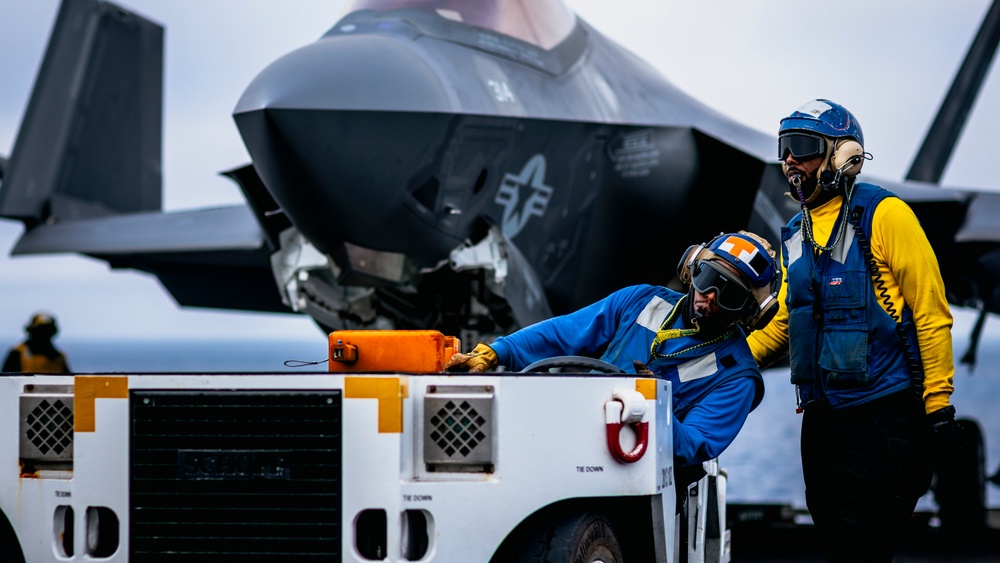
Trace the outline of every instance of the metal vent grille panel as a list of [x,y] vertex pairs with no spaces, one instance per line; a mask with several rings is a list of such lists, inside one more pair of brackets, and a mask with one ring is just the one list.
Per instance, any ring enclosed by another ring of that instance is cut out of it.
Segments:
[[73,398],[70,394],[65,396],[51,395],[40,395],[38,396],[21,396],[20,401],[20,455],[22,459],[38,461],[68,461],[72,459],[73,445]]
[[425,464],[430,471],[492,471],[493,461],[493,389],[488,386],[430,386],[424,400],[424,423],[423,432]]
[[446,455],[468,458],[470,454],[487,437],[484,432],[486,420],[468,401],[453,401],[449,400],[429,418],[431,425],[429,437]]
[[132,391],[130,400],[131,416],[130,550],[134,561],[183,561],[211,557],[213,561],[287,561],[340,560],[341,548],[342,481],[341,460],[342,398],[339,390],[316,392],[226,392]]

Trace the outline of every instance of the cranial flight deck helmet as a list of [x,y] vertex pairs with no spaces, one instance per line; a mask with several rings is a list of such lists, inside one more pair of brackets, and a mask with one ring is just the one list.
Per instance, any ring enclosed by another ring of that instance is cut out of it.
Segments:
[[[777,296],[780,285],[780,276],[773,249],[765,239],[747,231],[735,233],[720,234],[709,242],[690,246],[681,258],[676,271],[681,282],[688,286],[697,285],[695,278],[700,277],[700,270],[704,266],[711,267],[711,262],[722,260],[740,272],[740,285],[747,283],[751,286],[746,288],[752,297],[744,302],[738,311],[739,320],[749,331],[761,329],[769,323],[778,310]],[[717,270],[724,278],[730,275],[727,270]],[[716,284],[711,287],[721,294],[724,290]],[[716,295],[721,307],[722,295]]]
[[[822,155],[823,161],[817,172],[818,184],[829,190],[837,190],[843,177],[852,178],[859,173],[866,158],[871,158],[864,152],[864,140],[862,130],[855,116],[844,107],[829,100],[817,99],[806,103],[781,120],[779,128],[779,160],[782,164],[782,170],[787,175],[785,158],[789,151],[799,161]],[[805,204],[813,201],[821,191],[815,187],[810,194],[803,194]],[[795,194],[791,194],[794,199],[799,199]]]
[[40,312],[33,315],[29,323],[25,327],[25,331],[32,335],[44,337],[50,337],[55,335],[58,331],[55,319],[50,315]]

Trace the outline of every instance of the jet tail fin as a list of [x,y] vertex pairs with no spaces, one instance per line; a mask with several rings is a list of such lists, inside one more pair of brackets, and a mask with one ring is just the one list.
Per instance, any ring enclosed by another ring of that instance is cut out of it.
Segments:
[[10,160],[4,168],[0,198],[0,216],[23,221],[28,228],[47,222],[100,217],[120,213],[150,211],[161,209],[161,162],[163,27],[113,4],[96,0],[63,0]]
[[1000,41],[1000,0],[994,0],[935,118],[905,179],[939,184],[941,178],[984,80]]

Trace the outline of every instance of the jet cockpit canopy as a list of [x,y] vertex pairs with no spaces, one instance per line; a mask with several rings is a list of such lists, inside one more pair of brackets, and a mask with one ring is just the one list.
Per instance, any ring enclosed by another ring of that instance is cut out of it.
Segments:
[[576,17],[560,0],[479,0],[472,2],[465,0],[357,0],[348,8],[348,13],[363,10],[386,11],[402,9],[414,9],[434,11],[441,17],[497,32],[535,45],[547,50],[553,48],[567,38],[574,29]]

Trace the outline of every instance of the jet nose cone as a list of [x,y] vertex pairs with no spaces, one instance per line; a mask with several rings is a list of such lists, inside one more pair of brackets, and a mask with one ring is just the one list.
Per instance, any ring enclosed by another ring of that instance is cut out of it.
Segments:
[[435,112],[452,111],[454,97],[436,71],[412,42],[399,37],[376,34],[354,35],[336,29],[318,41],[285,55],[264,69],[245,90],[234,111],[234,115],[266,109],[421,111]]
[[432,178],[412,179],[433,162],[444,141],[450,118],[456,111],[455,98],[424,49],[408,34],[379,29],[358,33],[341,32],[343,23],[322,39],[280,58],[260,73],[246,89],[233,115],[260,178],[292,223],[319,249],[332,253],[341,242],[383,250],[416,254],[429,263],[440,259],[458,242],[435,235],[432,225],[437,219],[409,193],[423,182],[437,182]]

